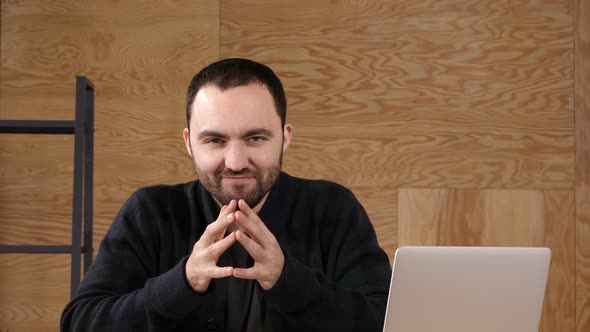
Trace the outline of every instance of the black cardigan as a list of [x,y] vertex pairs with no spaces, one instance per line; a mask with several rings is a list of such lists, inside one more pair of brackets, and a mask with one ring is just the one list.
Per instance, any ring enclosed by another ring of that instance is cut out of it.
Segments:
[[[86,275],[74,299],[65,307],[61,320],[61,331],[224,331],[225,312],[227,296],[227,278],[212,280],[207,291],[202,294],[195,293],[187,283],[184,267],[194,245],[208,224],[218,217],[212,214],[210,195],[198,181],[171,186],[161,185],[140,189],[131,196],[121,209],[103,240],[95,261]],[[374,230],[362,206],[348,189],[334,183],[318,180],[304,180],[282,173],[258,215],[278,240],[285,256],[285,264],[281,276],[273,288],[264,292],[265,300],[270,304],[273,331],[382,331],[391,273],[390,264],[384,251],[379,247]],[[228,259],[227,252],[220,257],[218,265],[224,266]]]

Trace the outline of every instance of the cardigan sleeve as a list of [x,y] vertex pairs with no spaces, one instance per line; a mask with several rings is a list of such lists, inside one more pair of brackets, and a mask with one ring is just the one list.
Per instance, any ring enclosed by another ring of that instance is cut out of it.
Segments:
[[292,327],[297,326],[300,330],[311,331],[382,331],[391,277],[391,267],[387,256],[378,244],[375,232],[363,208],[350,192],[349,207],[338,210],[337,214],[328,216],[329,222],[323,222],[324,234],[333,234],[322,239],[324,246],[329,248],[323,260],[325,264],[324,269],[312,268],[303,263],[284,249],[285,263],[282,273],[277,282],[267,293],[272,305],[283,317],[286,324]]
[[206,294],[200,295],[193,291],[186,280],[184,269],[187,257],[183,258],[167,272],[158,275],[158,242],[157,227],[150,223],[150,209],[142,202],[140,193],[136,192],[124,205],[101,243],[98,255],[85,277],[76,295],[67,305],[62,314],[60,325],[61,331],[169,331],[174,329],[179,321],[195,308]]

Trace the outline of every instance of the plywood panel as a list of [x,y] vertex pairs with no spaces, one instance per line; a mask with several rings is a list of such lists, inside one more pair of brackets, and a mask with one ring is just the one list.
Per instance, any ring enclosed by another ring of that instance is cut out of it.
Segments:
[[[514,135],[498,133],[492,126],[480,125],[482,132],[475,133],[468,125],[457,129],[453,122],[440,122],[440,128],[445,127],[448,133],[437,135],[433,126],[414,126],[410,124],[399,128],[391,127],[372,127],[356,126],[352,128],[336,126],[325,120],[324,127],[308,128],[295,125],[293,140],[285,159],[285,169],[304,177],[324,177],[351,186],[399,186],[471,188],[546,188],[555,186],[569,189],[573,185],[569,181],[571,169],[565,166],[564,160],[571,164],[570,155],[551,153],[557,149],[569,150],[571,142],[551,137],[533,139],[534,133]],[[538,182],[538,176],[545,171],[553,179],[545,183]],[[474,153],[481,154],[477,159],[473,158]],[[528,155],[530,151],[535,151],[536,156]]]
[[73,178],[73,155],[74,147],[73,136],[41,135],[23,135],[1,134],[0,139],[0,190],[0,244],[11,244],[64,245],[71,242],[71,229]]
[[397,247],[397,189],[393,188],[365,187],[366,188],[350,188],[365,209],[376,231],[380,246],[385,250],[389,257],[390,263],[393,263],[394,254]]
[[0,259],[0,330],[12,332],[31,331],[58,331],[61,311],[69,299],[70,255],[12,254],[1,254]]
[[[181,132],[185,125],[184,102],[187,86],[193,75],[206,64],[218,58],[219,7],[217,0],[175,0],[89,1],[65,0],[61,1],[21,0],[18,5],[2,0],[0,51],[0,119],[74,119],[74,76],[86,75],[95,85],[95,184],[94,199],[95,231],[94,244],[96,248],[123,202],[139,187],[156,183],[174,183],[194,178],[194,169],[184,150]],[[73,144],[62,142],[51,144],[55,138],[39,143],[44,137],[5,138],[0,135],[0,189],[0,218],[8,217],[8,221],[0,220],[0,243],[21,244],[37,243],[60,244],[69,238],[71,218],[71,194]],[[39,325],[41,330],[57,330],[56,312],[61,312],[66,301],[41,302],[38,306],[35,297],[23,297],[13,292],[0,298],[0,317],[22,318],[32,322],[6,326],[0,323],[0,329],[16,326],[9,331],[33,331],[29,327]],[[31,292],[43,292],[46,286],[23,278]],[[20,289],[19,278],[2,280],[2,287]],[[65,300],[69,295],[69,266],[60,282],[64,287]],[[49,314],[52,318],[49,325],[42,322]],[[34,312],[23,318],[25,307]],[[2,278],[8,269],[0,270]],[[18,296],[22,301],[15,305]],[[38,235],[33,230],[46,234]]]
[[259,1],[229,0],[221,2],[220,57],[242,56],[254,58],[270,65],[284,80],[289,102],[289,119],[295,126],[293,148],[284,165],[298,175],[331,179],[349,186],[383,186],[479,188],[524,188],[573,189],[573,88],[572,42],[573,1],[429,1]]
[[575,126],[576,130],[575,161],[576,233],[576,331],[585,332],[590,330],[590,16],[590,0],[576,0],[576,38],[575,43],[576,47],[575,62],[576,66],[575,103]]
[[575,277],[574,236],[574,191],[494,190],[404,189],[400,189],[398,195],[398,225],[399,245],[512,246],[546,246],[552,249],[552,257],[540,331],[575,331],[575,286],[573,281]]
[[[48,1],[30,0],[21,2],[18,6],[12,5],[7,1],[2,1],[2,91],[1,118],[34,119],[73,119],[73,77],[78,74],[87,74],[95,83],[98,96],[148,98],[154,96],[182,97],[194,71],[217,56],[218,22],[216,1],[165,0],[131,1]],[[136,105],[136,109],[126,111],[141,114],[140,105]],[[180,106],[184,103],[181,97]]]

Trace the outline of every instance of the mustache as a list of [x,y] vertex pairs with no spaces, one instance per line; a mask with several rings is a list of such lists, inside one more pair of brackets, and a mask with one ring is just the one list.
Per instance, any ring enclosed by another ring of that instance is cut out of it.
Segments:
[[256,177],[258,173],[254,171],[249,169],[244,169],[239,171],[235,171],[230,169],[225,169],[220,172],[219,171],[219,176],[249,176]]

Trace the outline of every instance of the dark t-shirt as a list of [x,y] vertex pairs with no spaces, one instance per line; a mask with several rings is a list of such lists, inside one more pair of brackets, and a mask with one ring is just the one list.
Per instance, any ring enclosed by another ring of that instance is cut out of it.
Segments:
[[[251,280],[229,277],[228,286],[226,313],[225,317],[226,321],[225,325],[228,332],[246,332],[271,331],[269,312],[267,309],[267,302],[263,294],[260,286],[256,280]],[[248,268],[253,266],[253,260],[240,243],[235,242],[228,250],[232,266],[242,268]]]

